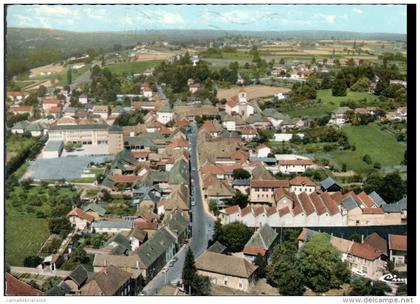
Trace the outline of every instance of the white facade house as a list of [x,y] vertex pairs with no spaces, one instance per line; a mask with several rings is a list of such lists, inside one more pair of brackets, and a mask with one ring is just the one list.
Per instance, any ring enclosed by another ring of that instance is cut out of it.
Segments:
[[236,131],[236,122],[233,120],[226,120],[222,122],[223,127],[229,131]]
[[254,107],[249,104],[247,100],[247,95],[245,91],[241,90],[237,96],[232,97],[230,101],[226,103],[226,107],[225,109],[226,113],[230,114],[231,115],[235,113],[236,113],[245,118],[247,118],[255,113],[255,111]]
[[[291,140],[294,134],[290,133],[276,133],[275,132],[273,141],[279,142],[283,142],[283,141],[287,142]],[[303,133],[299,133],[295,135],[299,136],[301,138],[305,137]]]
[[268,157],[268,156],[272,151],[270,150],[272,149],[267,146],[263,144],[256,148],[256,156],[259,157]]
[[102,221],[94,222],[91,226],[93,232],[94,229],[95,233],[102,233],[115,234],[119,233],[130,232],[133,227],[133,221],[129,220],[125,221]]
[[173,120],[173,117],[174,115],[172,110],[168,104],[165,104],[157,113],[157,121],[163,124],[166,124]]

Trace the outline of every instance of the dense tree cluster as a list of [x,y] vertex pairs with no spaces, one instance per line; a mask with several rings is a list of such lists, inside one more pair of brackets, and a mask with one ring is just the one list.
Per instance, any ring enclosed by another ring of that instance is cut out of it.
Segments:
[[234,252],[238,252],[242,250],[246,243],[252,235],[253,233],[252,229],[248,227],[244,224],[239,222],[235,222],[230,224],[225,225],[221,225],[220,220],[218,220],[215,225],[214,240],[218,241],[227,247],[230,251]]
[[92,79],[90,90],[91,95],[97,100],[109,102],[115,101],[116,97],[116,92],[119,92],[121,88],[121,84],[119,79],[113,75],[109,69],[105,68],[101,69],[98,65],[94,65],[91,71],[91,81]]
[[393,203],[401,199],[407,192],[407,188],[406,181],[403,181],[400,175],[396,172],[382,176],[376,173],[369,174],[366,179],[364,183],[363,188],[367,193],[372,193],[370,192],[375,191],[388,203]]
[[184,286],[185,290],[190,294],[196,296],[206,296],[210,295],[211,291],[211,285],[210,278],[205,276],[198,275],[197,272],[194,255],[191,249],[192,248],[188,248],[184,263],[182,274],[182,279]]
[[320,233],[311,236],[306,242],[302,249],[298,251],[295,241],[285,241],[277,248],[273,255],[272,262],[267,268],[267,278],[270,283],[279,288],[280,293],[284,295],[302,295],[307,287],[318,293],[324,292],[334,288],[339,288],[342,284],[350,281],[350,273],[347,267],[341,260],[338,251],[330,244],[329,235]]

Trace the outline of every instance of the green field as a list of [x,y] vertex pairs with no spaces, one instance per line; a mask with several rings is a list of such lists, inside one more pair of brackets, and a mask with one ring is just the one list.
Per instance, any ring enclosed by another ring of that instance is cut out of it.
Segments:
[[286,112],[289,116],[294,117],[298,117],[306,115],[313,116],[319,115],[334,111],[338,107],[339,107],[341,102],[348,101],[363,101],[365,98],[367,103],[373,102],[377,100],[377,97],[373,95],[366,92],[353,92],[348,90],[347,96],[339,96],[341,97],[332,96],[331,89],[325,90],[318,90],[316,100],[321,99],[321,104],[315,104],[314,100],[314,106],[312,107],[305,108],[293,110]]
[[23,266],[23,261],[26,256],[32,255],[36,255],[41,246],[49,236],[49,233],[46,219],[30,218],[32,217],[25,216],[7,215],[5,226],[5,259],[8,264],[14,266]]
[[149,61],[140,61],[136,62],[122,63],[107,65],[106,67],[114,74],[120,75],[124,73],[132,74],[135,73],[140,73],[150,68],[156,67],[163,61],[159,60],[153,60]]
[[331,153],[333,161],[340,165],[346,162],[348,170],[354,170],[358,172],[365,172],[373,167],[369,165],[363,162],[362,158],[366,153],[371,157],[372,163],[379,162],[382,167],[398,166],[403,159],[406,148],[406,144],[396,140],[394,136],[387,132],[380,129],[380,127],[376,124],[371,124],[364,126],[344,126],[342,129],[348,137],[350,144],[356,146],[356,151],[338,151]]

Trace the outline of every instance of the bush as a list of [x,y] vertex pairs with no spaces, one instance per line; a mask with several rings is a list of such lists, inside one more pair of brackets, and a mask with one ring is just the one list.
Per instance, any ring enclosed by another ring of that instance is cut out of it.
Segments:
[[33,268],[38,266],[38,265],[42,263],[43,259],[41,257],[37,256],[27,256],[29,257],[25,257],[24,262],[24,267],[29,267]]
[[366,164],[372,164],[372,160],[370,156],[367,154],[365,154],[362,159]]

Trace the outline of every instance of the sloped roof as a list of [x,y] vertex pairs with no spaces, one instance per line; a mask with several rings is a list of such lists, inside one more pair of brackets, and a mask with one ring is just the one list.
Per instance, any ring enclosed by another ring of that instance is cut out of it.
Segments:
[[41,296],[43,295],[42,291],[39,290],[22,281],[21,281],[9,273],[6,272],[5,275],[6,278],[5,293],[6,296]]
[[161,228],[154,234],[152,238],[151,238],[139,247],[136,251],[136,253],[140,258],[142,262],[147,268],[153,264],[160,256],[166,252],[167,248],[176,242],[176,240],[172,234],[168,232],[165,228]]
[[274,180],[275,178],[271,172],[267,170],[264,166],[256,166],[252,171],[252,179],[255,180]]
[[93,203],[86,205],[81,208],[86,212],[87,212],[91,211],[94,212],[100,216],[104,216],[106,212],[106,209],[101,206],[101,205]]
[[257,250],[261,255],[265,255],[265,251],[269,249],[278,236],[278,233],[267,224],[265,224],[257,230],[254,233],[251,237],[246,244],[244,249],[243,252],[248,254],[252,254],[254,253],[256,248],[260,248],[263,250]]
[[77,284],[79,288],[87,281],[89,277],[89,273],[83,265],[78,265],[68,276],[67,278],[69,278]]
[[387,241],[380,236],[380,235],[375,232],[373,233],[372,233],[365,238],[364,242],[381,251],[383,255],[388,255],[388,248]]
[[207,191],[208,196],[231,196],[235,195],[236,191],[224,181],[220,180],[217,180],[208,186]]
[[392,250],[403,251],[407,251],[407,236],[405,235],[399,235],[389,234],[388,238],[389,240],[389,249]]
[[220,253],[222,253],[228,248],[222,244],[218,241],[217,241],[211,245],[207,250],[211,252]]
[[84,219],[89,222],[93,222],[95,219],[93,216],[87,213],[81,209],[76,207],[77,208],[72,209],[67,215],[67,217],[74,216]]
[[331,186],[335,184],[339,186],[341,188],[342,186],[332,178],[331,177],[327,177],[326,179],[321,182],[321,186],[325,189],[327,189],[331,187]]
[[316,186],[315,182],[313,181],[309,178],[305,176],[297,176],[295,177],[289,181],[290,185],[299,185],[312,186]]
[[387,204],[380,196],[377,192],[374,191],[369,194],[369,197],[373,199],[373,200],[376,204],[377,206],[381,206]]
[[380,257],[382,253],[382,252],[377,249],[366,243],[358,243],[354,242],[350,249],[349,254],[364,259],[372,261]]
[[131,278],[131,274],[129,272],[122,270],[115,266],[109,265],[103,270],[94,274],[92,278],[89,281],[81,290],[82,295],[102,295],[109,296],[113,295]]
[[247,259],[234,256],[229,256],[209,251],[206,251],[196,259],[196,266],[197,270],[208,272],[217,273],[224,275],[239,277],[244,278],[248,278],[259,268],[251,263]]

